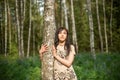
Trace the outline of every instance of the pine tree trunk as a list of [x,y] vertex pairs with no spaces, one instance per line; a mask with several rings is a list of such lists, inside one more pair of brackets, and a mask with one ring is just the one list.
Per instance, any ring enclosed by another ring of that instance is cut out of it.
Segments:
[[106,24],[106,18],[105,5],[105,0],[103,0],[103,7],[104,19],[104,27],[105,39],[106,51],[107,54],[108,52],[108,41],[107,37]]
[[96,0],[96,6],[97,16],[98,28],[100,40],[101,48],[101,52],[103,52],[103,39],[101,31],[101,28],[99,16],[99,9],[98,4],[98,0]]
[[87,0],[88,13],[89,24],[90,30],[90,45],[91,51],[93,55],[94,59],[96,59],[95,51],[94,44],[94,34],[93,21],[91,9],[91,0]]
[[7,2],[8,1],[4,0],[5,8],[5,57],[7,54]]
[[29,5],[30,3],[29,10],[29,31],[28,36],[28,40],[27,53],[27,59],[29,56],[30,50],[30,46],[31,34],[31,15],[32,17],[31,10],[31,0],[30,0]]
[[72,26],[72,35],[73,43],[75,46],[78,52],[78,46],[77,42],[76,29],[75,24],[74,11],[73,4],[73,0],[71,0],[71,14]]
[[44,8],[45,6],[44,11],[44,39],[43,40],[44,44],[47,44],[48,46],[48,52],[47,52],[43,54],[42,67],[42,80],[54,80],[53,77],[53,63],[54,59],[52,55],[52,47],[54,43],[54,36],[56,27],[55,26],[55,19],[54,10],[54,6],[55,0],[45,0],[45,4]]
[[67,13],[66,0],[62,0],[63,5],[64,7],[63,6],[64,12],[65,22],[65,26],[69,31],[68,22],[68,18]]

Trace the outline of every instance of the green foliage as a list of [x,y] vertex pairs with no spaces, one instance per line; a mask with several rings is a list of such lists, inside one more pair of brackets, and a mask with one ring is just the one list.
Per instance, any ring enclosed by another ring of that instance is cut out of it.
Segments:
[[[92,55],[87,53],[83,53],[81,54],[77,54],[75,57],[75,58],[73,66],[75,70],[76,74],[78,78],[78,80],[119,80],[120,78],[120,55],[118,54],[100,54],[100,53],[96,55],[96,60],[94,60]],[[9,57],[9,59],[2,56],[0,58],[0,80],[41,80],[41,64],[38,56],[30,57],[31,58],[17,59],[10,59]]]
[[95,61],[90,54],[84,54],[86,53],[78,55],[77,55],[75,59],[74,66],[74,68],[78,78],[78,80],[119,80],[120,78],[120,71],[119,66],[120,68],[120,61],[119,63],[120,57],[120,55],[118,54],[97,54],[97,57]]
[[19,59],[15,60],[15,59],[10,60],[12,59],[6,60],[8,59],[3,59],[1,60],[0,58],[0,80],[40,80],[40,76],[41,78],[40,74],[41,70],[40,69],[40,61],[38,57],[31,57],[28,59]]
[[18,57],[18,48],[16,43],[12,42],[11,45],[12,45],[10,50],[8,51],[11,53],[8,54],[10,58],[13,58],[14,59]]

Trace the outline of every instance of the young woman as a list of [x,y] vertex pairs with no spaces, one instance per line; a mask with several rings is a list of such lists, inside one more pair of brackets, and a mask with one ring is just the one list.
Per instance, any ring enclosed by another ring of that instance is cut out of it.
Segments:
[[[71,45],[69,41],[68,30],[66,28],[62,27],[58,28],[58,29],[55,34],[55,38],[54,45],[52,49],[52,52],[55,59],[54,62],[54,80],[77,80],[77,78],[74,70],[72,64],[74,60],[74,57],[76,53],[75,54],[75,49],[73,45]],[[42,60],[42,54],[47,51],[47,47],[48,49],[47,45],[42,45],[40,50],[39,51],[41,58]]]

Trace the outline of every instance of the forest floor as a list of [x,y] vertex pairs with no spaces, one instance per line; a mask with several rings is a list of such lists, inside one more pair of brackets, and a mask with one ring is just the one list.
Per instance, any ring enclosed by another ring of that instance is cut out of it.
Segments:
[[[73,66],[75,70],[76,74],[78,78],[78,80],[119,80],[120,78],[120,54],[116,53],[108,54],[101,54],[103,53],[96,54],[96,60],[94,60],[92,55],[88,53],[80,53],[75,56],[75,59],[73,63]],[[40,56],[36,56],[22,59],[13,58],[9,57],[6,58],[2,56],[0,56],[0,80],[41,80],[41,63],[39,57]]]

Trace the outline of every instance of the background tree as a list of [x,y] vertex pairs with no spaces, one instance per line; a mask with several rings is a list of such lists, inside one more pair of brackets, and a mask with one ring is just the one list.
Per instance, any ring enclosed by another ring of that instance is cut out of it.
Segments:
[[[43,9],[41,9],[45,6],[43,6],[44,2],[43,0],[38,0],[32,1],[31,14],[33,14],[31,18],[31,31],[29,32],[29,2],[30,4],[29,0],[20,0],[20,1],[16,0],[10,0],[12,1],[6,0],[1,0],[0,3],[0,49],[0,54],[6,54],[11,56],[14,55],[13,57],[20,55],[24,57],[24,55],[27,56],[28,38],[28,33],[32,34],[31,35],[30,40],[29,52],[30,51],[29,55],[37,55],[38,47],[42,42],[43,34]],[[103,7],[103,0],[102,0],[98,2],[99,9],[99,16],[101,28],[101,33],[103,37],[103,49],[106,50],[106,45],[108,44],[109,53],[110,52],[118,52],[120,51],[119,48],[120,48],[119,43],[119,35],[118,35],[120,31],[119,30],[119,7],[119,2],[115,0],[114,1],[110,0],[112,1],[105,0],[105,7],[106,23],[105,21],[106,27],[106,31],[104,28],[104,20],[105,22]],[[90,50],[90,46],[88,46],[90,43],[89,36],[90,38],[88,19],[88,13],[87,4],[85,0],[74,0],[73,2],[74,4],[74,8],[73,6],[74,12],[75,25],[76,31],[77,39],[79,50],[79,52],[89,52]],[[101,50],[100,45],[101,47],[99,36],[98,24],[97,20],[96,1],[96,0],[92,1],[91,2],[92,6],[91,7],[91,12],[93,16],[94,36],[95,50],[96,52],[100,52]],[[65,18],[62,0],[58,0],[56,1],[55,2],[55,21],[57,28],[60,24],[62,26],[65,26]],[[70,0],[66,0],[67,14],[70,36],[71,41],[72,39],[72,20],[74,19],[71,19],[71,4]],[[105,31],[108,39],[106,41],[105,33]],[[7,14],[7,19],[6,18],[6,12]],[[16,1],[17,1],[17,7],[16,5]],[[5,5],[5,1],[6,3],[6,8]],[[6,23],[6,19],[7,21],[7,25]],[[107,41],[108,43],[105,42]],[[19,47],[16,46],[18,45]]]
[[67,11],[66,0],[62,0],[63,7],[64,13],[65,22],[65,26],[69,31],[68,20]]
[[76,33],[76,28],[75,24],[74,11],[73,4],[73,0],[71,0],[71,14],[72,26],[72,37],[73,43],[75,46],[78,52],[78,46]]
[[97,15],[97,19],[98,25],[99,36],[100,40],[101,52],[103,52],[103,39],[101,29],[101,27],[99,15],[99,9],[98,0],[96,0],[96,9],[97,13],[96,11]]
[[20,33],[20,27],[19,14],[17,13],[19,13],[18,9],[19,11],[18,4],[18,0],[16,0],[15,4],[16,2],[16,21],[17,29],[17,33],[18,45],[18,49],[19,57],[23,56],[22,55],[21,47],[21,43],[20,36],[21,38]]
[[105,39],[105,43],[106,51],[105,49],[106,53],[108,53],[108,40],[107,36],[106,23],[106,15],[105,6],[105,2],[107,1],[103,0],[103,7],[104,19],[104,29]]
[[94,33],[93,20],[91,9],[91,0],[87,0],[88,13],[89,24],[90,32],[90,45],[91,51],[93,55],[94,59],[96,59],[95,51],[94,44]]
[[112,26],[113,14],[113,0],[111,0],[111,7],[110,20],[110,46],[113,46],[112,37]]
[[7,0],[4,0],[4,4],[5,8],[4,7],[5,11],[4,9],[5,13],[5,20],[4,18],[5,22],[5,56],[7,56],[7,47],[8,49],[7,41],[8,37],[7,39],[8,32],[7,34],[8,25],[7,27],[8,22],[8,18],[7,13],[8,12],[7,9]]
[[28,36],[28,40],[27,53],[27,57],[29,57],[30,48],[31,36],[31,16],[32,18],[31,9],[31,0],[30,0],[29,5],[29,31]]
[[25,0],[21,0],[20,3],[20,34],[21,38],[20,36],[21,40],[20,38],[21,42],[20,40],[21,44],[19,45],[21,45],[21,49],[22,57],[24,57],[24,42],[23,38],[24,34],[23,36],[24,29],[24,25],[25,15]]

